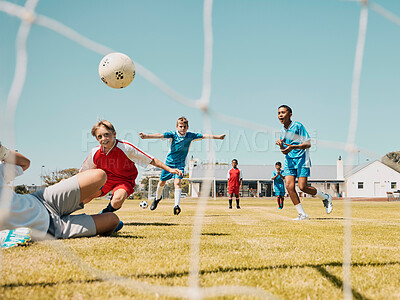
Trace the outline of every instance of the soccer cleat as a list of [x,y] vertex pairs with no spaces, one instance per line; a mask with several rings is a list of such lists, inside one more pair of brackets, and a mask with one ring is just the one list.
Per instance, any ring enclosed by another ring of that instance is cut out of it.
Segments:
[[6,230],[0,231],[0,248],[2,249],[6,249],[20,245],[26,244],[27,242],[31,240],[31,229],[29,228],[16,228],[18,229],[10,230]]
[[114,230],[115,233],[119,231],[123,228],[124,224],[122,221],[119,221],[118,225],[117,226]]
[[322,200],[323,203],[327,214],[330,214],[332,212],[333,208],[332,199],[331,195],[327,194],[325,194],[327,197],[327,199]]
[[180,207],[177,205],[176,205],[173,210],[174,214],[175,215],[179,215],[181,211]]
[[159,202],[161,201],[162,197],[162,196],[158,199],[154,199],[150,207],[150,210],[154,210],[156,209]]
[[308,215],[299,214],[297,218],[293,219],[295,221],[304,220],[308,220]]
[[237,209],[240,209],[241,208],[238,204],[237,207]]
[[277,208],[281,210],[283,208],[280,206]]
[[230,204],[229,209],[232,209],[232,206]]

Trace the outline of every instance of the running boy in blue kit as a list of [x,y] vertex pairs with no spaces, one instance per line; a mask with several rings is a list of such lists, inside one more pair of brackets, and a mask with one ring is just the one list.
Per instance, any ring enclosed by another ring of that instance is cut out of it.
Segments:
[[306,193],[317,197],[321,199],[325,207],[327,215],[333,210],[332,201],[332,197],[328,194],[323,193],[315,188],[307,184],[307,179],[310,175],[311,160],[310,159],[308,150],[311,146],[309,134],[301,123],[291,120],[292,114],[292,109],[286,105],[281,105],[278,109],[278,118],[283,125],[281,130],[280,137],[276,143],[280,148],[285,157],[284,170],[286,188],[293,203],[298,211],[299,215],[295,220],[304,220],[308,219],[308,215],[305,212],[300,202],[299,197],[295,189],[295,180],[298,179],[298,185],[300,190]]
[[277,198],[278,208],[283,210],[285,191],[285,187],[284,183],[285,177],[282,173],[283,173],[282,166],[281,162],[276,162],[275,167],[277,169],[272,172],[272,177],[273,183],[274,193]]
[[[171,139],[171,149],[167,157],[165,164],[170,167],[178,169],[184,172],[187,155],[192,141],[203,139],[224,139],[226,134],[218,135],[213,135],[189,132],[188,131],[189,126],[188,121],[185,117],[180,117],[177,121],[176,131],[170,131],[163,134],[159,133],[153,134],[145,134],[141,132],[139,134],[142,139],[161,138],[167,138]],[[157,186],[156,196],[150,207],[151,210],[155,210],[162,197],[162,192],[167,180],[174,178],[175,194],[175,202],[173,211],[176,216],[181,212],[180,204],[181,194],[181,180],[184,176],[175,175],[163,170],[160,177],[160,180]]]

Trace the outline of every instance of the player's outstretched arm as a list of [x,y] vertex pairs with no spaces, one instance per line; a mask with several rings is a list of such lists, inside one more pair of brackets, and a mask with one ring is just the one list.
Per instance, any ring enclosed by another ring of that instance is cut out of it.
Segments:
[[[30,161],[28,158],[21,154],[12,150],[8,150],[7,148],[8,152],[7,154],[3,159],[3,161],[7,163],[14,164],[20,166],[23,170],[24,171],[28,169],[30,165]],[[2,146],[0,147],[4,147],[4,148],[6,147]]]
[[226,134],[216,135],[204,134],[203,137],[203,139],[219,139],[223,140],[225,138]]
[[147,134],[140,132],[139,135],[141,139],[149,139],[164,138],[164,134],[159,133],[151,134]]
[[170,167],[166,165],[156,158],[154,158],[150,164],[159,168],[163,169],[168,172],[172,174],[176,174],[180,176],[181,178],[183,175],[183,174],[181,170],[177,169],[170,168]]

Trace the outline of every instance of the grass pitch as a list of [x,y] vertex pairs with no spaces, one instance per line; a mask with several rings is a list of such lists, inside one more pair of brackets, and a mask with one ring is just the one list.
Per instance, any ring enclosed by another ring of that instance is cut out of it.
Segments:
[[[241,199],[241,209],[229,209],[226,199],[209,200],[202,230],[200,257],[200,283],[201,287],[224,286],[247,286],[261,288],[281,299],[343,299],[343,201],[334,201],[334,211],[327,216],[320,200],[307,198],[302,202],[311,220],[298,222],[290,220],[298,215],[290,200],[286,198],[284,210],[278,210],[274,198]],[[0,299],[172,299],[153,292],[140,292],[140,285],[122,286],[116,282],[103,281],[80,266],[71,262],[71,255],[59,252],[53,245],[59,242],[68,247],[81,261],[101,270],[142,282],[171,287],[188,285],[190,246],[192,227],[196,206],[196,199],[183,199],[181,204],[182,212],[179,216],[173,216],[173,200],[162,200],[155,211],[139,208],[139,201],[127,200],[118,214],[125,224],[120,233],[112,237],[99,237],[34,243],[28,246],[9,249],[2,252],[0,288]],[[400,299],[400,202],[353,202],[352,209],[352,286],[354,299]],[[106,200],[94,200],[85,207],[84,213],[96,213],[106,206]],[[218,299],[257,299],[253,296],[226,296]]]

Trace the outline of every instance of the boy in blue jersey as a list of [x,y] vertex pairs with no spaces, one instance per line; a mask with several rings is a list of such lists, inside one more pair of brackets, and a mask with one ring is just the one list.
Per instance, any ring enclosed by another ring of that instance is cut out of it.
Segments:
[[283,173],[282,166],[281,162],[276,162],[275,166],[276,170],[273,171],[272,174],[274,193],[277,198],[278,207],[279,209],[283,209],[284,200],[285,192],[285,187],[284,183],[285,177],[282,173]]
[[[167,138],[171,139],[171,149],[166,160],[166,165],[180,170],[184,172],[187,155],[192,141],[203,139],[224,139],[226,134],[218,135],[214,135],[195,133],[186,131],[189,129],[188,120],[184,117],[180,117],[177,121],[176,131],[165,132],[164,134],[159,133],[153,134],[145,134],[141,132],[139,134],[142,139],[161,138]],[[180,204],[181,194],[181,180],[183,177],[176,174],[172,174],[163,170],[160,177],[156,192],[156,196],[150,207],[151,210],[155,210],[162,197],[162,192],[167,180],[174,178],[175,194],[175,203],[173,211],[176,216],[181,212]]]
[[291,120],[292,114],[292,109],[286,105],[281,105],[278,109],[278,118],[283,125],[281,130],[280,139],[277,140],[276,144],[280,147],[281,151],[285,156],[284,170],[286,188],[293,203],[298,211],[299,215],[295,220],[304,220],[308,219],[308,215],[305,212],[300,202],[299,197],[295,189],[295,180],[298,179],[298,185],[300,190],[306,193],[321,198],[328,214],[332,212],[332,197],[328,194],[323,193],[315,188],[307,184],[307,179],[310,175],[310,171],[311,163],[308,150],[311,146],[309,134],[301,123]]

